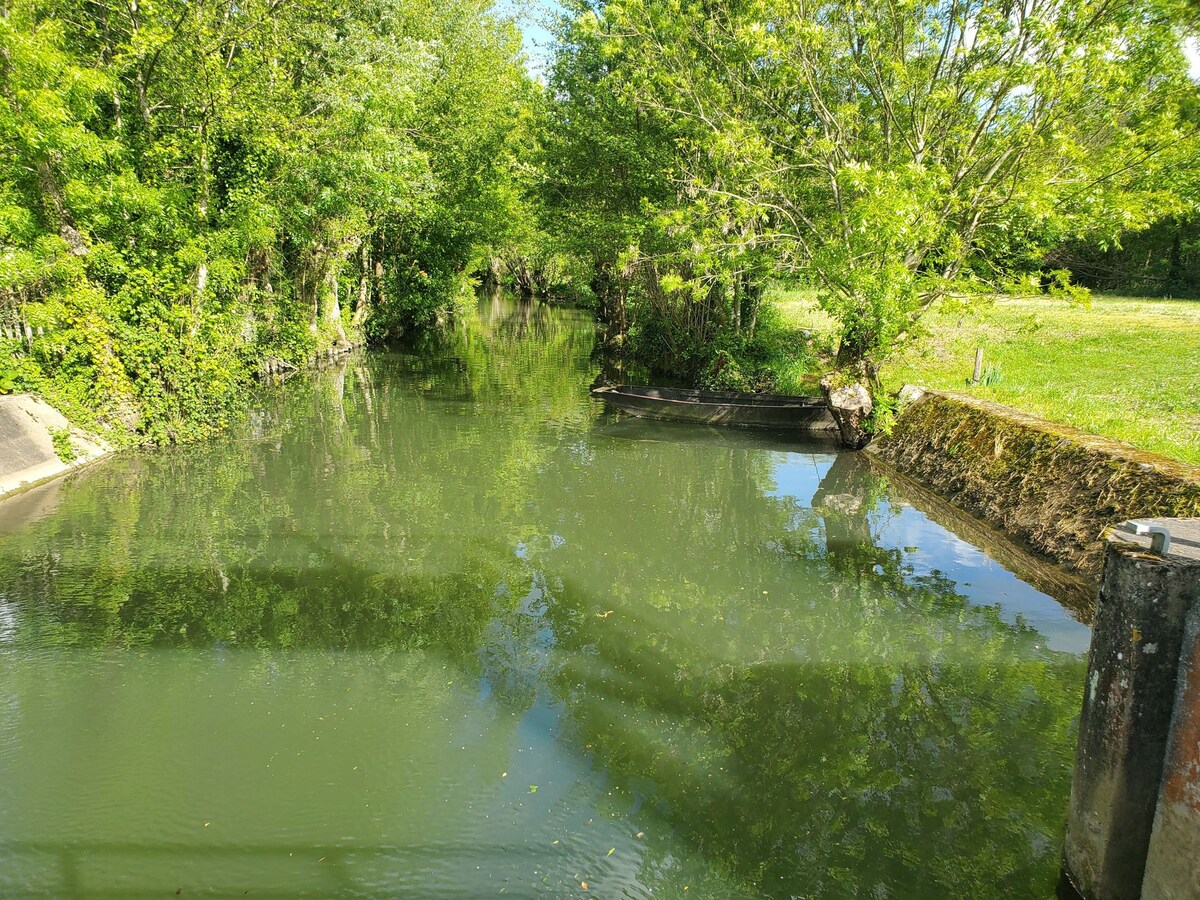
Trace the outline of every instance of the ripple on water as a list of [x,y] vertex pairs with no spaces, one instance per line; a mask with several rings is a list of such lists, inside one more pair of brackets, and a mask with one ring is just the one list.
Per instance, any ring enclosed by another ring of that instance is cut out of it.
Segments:
[[699,896],[1028,896],[1050,891],[1066,801],[1087,630],[1047,597],[906,502],[853,456],[793,438],[618,422],[588,398],[594,325],[585,315],[499,302],[417,354],[375,353],[268,394],[245,432],[202,446],[122,457],[59,490],[32,520],[0,528],[0,894],[115,896],[211,893],[295,896],[580,896]]

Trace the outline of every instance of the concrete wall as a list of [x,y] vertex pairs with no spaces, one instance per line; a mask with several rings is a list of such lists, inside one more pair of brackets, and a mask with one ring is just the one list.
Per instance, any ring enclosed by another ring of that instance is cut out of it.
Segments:
[[1200,517],[1200,469],[975,398],[951,394],[928,393],[900,414],[892,434],[875,440],[866,450],[889,466],[914,479],[959,508],[977,516],[1051,560],[1096,582],[1103,563],[1105,534],[1112,525],[1137,517]]
[[[112,449],[101,440],[71,427],[69,423],[56,409],[28,394],[0,395],[0,497],[59,476],[108,454]],[[51,433],[55,430],[67,430],[77,457],[72,463],[63,462],[56,454]]]
[[1200,566],[1196,571],[1197,597],[1187,621],[1177,677],[1177,689],[1155,818],[1147,858],[1141,896],[1166,900],[1194,900],[1200,896]]
[[1092,900],[1125,900],[1200,897],[1200,667],[1200,519],[1155,519],[1174,537],[1166,554],[1153,553],[1149,538],[1116,532],[1109,537],[1089,657],[1064,849],[1064,894]]

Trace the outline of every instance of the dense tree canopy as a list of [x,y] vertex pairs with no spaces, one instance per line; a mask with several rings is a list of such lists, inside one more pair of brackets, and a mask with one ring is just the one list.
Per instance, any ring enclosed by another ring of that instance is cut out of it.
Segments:
[[[1114,244],[1120,235],[1191,208],[1186,172],[1195,170],[1194,86],[1182,56],[1185,11],[1142,0],[1099,4],[1084,0],[821,2],[757,0],[729,3],[614,0],[580,12],[567,34],[584,35],[607,64],[621,71],[607,79],[626,115],[640,114],[671,129],[673,199],[658,210],[679,241],[687,263],[675,267],[700,298],[715,284],[737,285],[729,273],[801,275],[818,285],[821,303],[840,325],[840,363],[872,374],[933,302],[995,288],[1011,273],[1043,264],[1047,250],[1070,240]],[[639,247],[642,266],[662,264],[662,247]]]
[[516,26],[494,14],[488,0],[446,0],[425,4],[380,0],[348,5],[328,2],[44,2],[10,3],[0,24],[0,211],[0,313],[6,324],[40,329],[22,371],[74,414],[162,439],[188,438],[222,423],[250,375],[269,357],[296,362],[313,350],[360,340],[367,326],[377,335],[430,319],[451,292],[480,240],[507,217],[504,172],[492,163],[517,112],[516,97],[526,79]]
[[812,369],[812,348],[788,348],[761,299],[772,279],[798,279],[814,286],[836,325],[836,366],[877,386],[877,372],[934,303],[966,300],[1015,282],[1070,287],[1069,267],[1096,285],[1124,242],[1150,248],[1141,270],[1165,286],[1186,285],[1194,229],[1200,105],[1181,48],[1197,17],[1179,0],[817,1],[578,0],[563,13],[544,85],[525,72],[517,26],[484,0],[334,2],[133,0],[12,0],[0,17],[0,389],[35,387],[77,419],[113,434],[181,441],[222,426],[256,373],[302,363],[310,354],[435,323],[471,278],[508,279],[527,294],[563,291],[596,304],[612,343],[661,373],[736,389],[781,388],[779,363]]

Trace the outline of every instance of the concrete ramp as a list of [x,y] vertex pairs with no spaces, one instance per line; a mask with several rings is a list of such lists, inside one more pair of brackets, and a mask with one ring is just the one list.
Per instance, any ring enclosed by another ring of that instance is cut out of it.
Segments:
[[[28,394],[0,395],[0,497],[12,492],[59,476],[108,454],[112,450],[106,443],[71,426],[64,416],[48,404]],[[51,431],[68,431],[76,459],[69,463],[61,460],[55,451]]]

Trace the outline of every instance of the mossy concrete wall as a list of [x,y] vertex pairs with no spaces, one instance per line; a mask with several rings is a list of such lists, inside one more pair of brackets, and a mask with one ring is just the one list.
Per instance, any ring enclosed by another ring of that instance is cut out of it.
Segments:
[[1200,517],[1200,469],[976,398],[961,395],[930,392],[907,408],[898,418],[892,434],[872,441],[866,451],[959,507],[989,522],[1036,552],[1092,580],[1100,578],[1107,528],[1129,519],[1149,517]]
[[1200,897],[1200,705],[1200,682],[1196,677],[1200,635],[1200,519],[1151,519],[1172,535],[1163,555],[1153,551],[1150,537],[1114,531],[1109,537],[1092,634],[1064,847],[1062,896],[1098,900],[1182,900]]
[[[1076,895],[1091,900],[1128,900],[1165,895],[1143,891],[1146,862],[1161,786],[1186,777],[1186,761],[1177,768],[1165,764],[1172,716],[1199,698],[1179,697],[1181,652],[1186,658],[1185,631],[1200,585],[1200,526],[1199,520],[1155,519],[1172,534],[1170,549],[1165,557],[1150,552],[1150,538],[1114,531],[1107,540],[1106,558],[1093,627],[1064,848],[1064,872]],[[1183,820],[1169,836],[1172,847],[1200,841],[1198,822]],[[1194,852],[1183,864],[1190,871],[1198,863]],[[1172,871],[1166,880],[1176,885],[1180,873]],[[1184,753],[1195,755],[1194,745]]]

